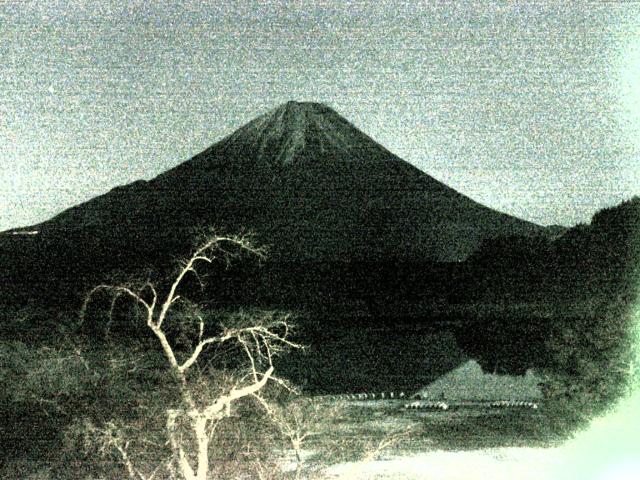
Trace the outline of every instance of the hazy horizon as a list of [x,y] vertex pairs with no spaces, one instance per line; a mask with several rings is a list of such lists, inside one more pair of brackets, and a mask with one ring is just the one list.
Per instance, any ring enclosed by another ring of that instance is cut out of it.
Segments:
[[393,153],[464,194],[492,208],[542,225],[587,222],[596,211],[640,193],[640,4],[589,1],[560,4],[556,2],[465,2],[429,5],[392,1],[376,3],[266,1],[256,6],[237,2],[105,2],[63,1],[47,4],[9,0],[0,4],[0,152],[0,230],[35,224],[121,184],[153,177],[186,160],[260,114],[289,100],[324,102]]

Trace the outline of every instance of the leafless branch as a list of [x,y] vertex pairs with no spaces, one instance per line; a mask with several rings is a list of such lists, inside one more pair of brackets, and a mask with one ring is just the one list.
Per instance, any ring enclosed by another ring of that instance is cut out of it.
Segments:
[[[102,284],[91,290],[86,298],[81,311],[82,319],[92,297],[101,291],[112,294],[110,317],[119,297],[126,296],[146,312],[145,322],[158,341],[171,369],[179,381],[182,404],[179,408],[167,409],[166,431],[174,457],[168,466],[170,474],[175,467],[186,480],[205,480],[208,470],[208,446],[218,421],[230,415],[231,404],[244,397],[253,396],[261,398],[258,393],[270,380],[289,388],[286,383],[274,376],[273,357],[286,348],[302,348],[290,338],[290,325],[286,316],[275,318],[273,313],[262,316],[251,317],[249,325],[242,325],[238,321],[234,327],[222,327],[219,335],[205,337],[205,321],[195,308],[189,314],[189,318],[197,324],[197,341],[185,359],[179,362],[164,328],[167,317],[172,308],[181,297],[178,292],[186,276],[191,272],[202,285],[202,280],[197,269],[200,264],[212,264],[218,255],[227,260],[245,251],[264,258],[264,250],[253,246],[247,237],[243,236],[213,236],[208,238],[195,249],[189,258],[180,263],[178,271],[161,299],[160,290],[149,280],[137,290],[127,285],[117,286]],[[242,377],[230,388],[213,400],[205,402],[197,401],[193,388],[193,377],[187,374],[190,368],[197,363],[204,349],[210,345],[222,345],[230,342],[238,344],[244,349],[251,373]],[[128,443],[111,444],[119,453],[131,477],[135,474],[142,480],[142,475],[136,470],[127,453]],[[191,431],[192,440],[183,439],[178,424],[179,420]],[[184,445],[195,440],[197,454],[196,461]],[[237,248],[236,253],[226,248],[227,244]],[[241,316],[242,321],[248,320]]]

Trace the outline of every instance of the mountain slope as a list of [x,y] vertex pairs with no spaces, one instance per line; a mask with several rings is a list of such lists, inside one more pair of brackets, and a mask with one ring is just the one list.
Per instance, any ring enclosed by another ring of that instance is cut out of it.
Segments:
[[462,260],[475,250],[484,239],[502,235],[532,235],[544,233],[543,228],[485,207],[439,182],[386,150],[331,109],[321,104],[289,102],[252,121],[196,156],[148,182],[141,181],[122,187],[66,211],[48,221],[33,227],[44,237],[64,237],[66,242],[76,238],[98,249],[105,256],[144,257],[179,251],[194,227],[212,225],[223,231],[252,230],[260,242],[271,246],[270,258],[286,260],[385,259],[452,261]]

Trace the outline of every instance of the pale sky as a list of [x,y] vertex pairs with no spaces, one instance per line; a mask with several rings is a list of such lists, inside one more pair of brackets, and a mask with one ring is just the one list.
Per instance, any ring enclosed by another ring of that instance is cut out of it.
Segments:
[[248,121],[287,100],[324,102],[393,152],[433,176],[486,205],[541,224],[586,222],[596,210],[640,193],[640,3],[627,1],[426,2],[262,1],[51,1],[0,0],[0,230],[36,223],[116,186],[142,178],[148,179],[184,161]]

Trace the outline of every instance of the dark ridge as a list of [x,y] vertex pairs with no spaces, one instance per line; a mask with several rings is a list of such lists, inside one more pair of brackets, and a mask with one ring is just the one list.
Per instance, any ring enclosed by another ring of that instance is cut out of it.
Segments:
[[504,235],[545,235],[544,228],[485,207],[450,188],[404,161],[374,141],[329,107],[320,103],[291,101],[263,114],[191,159],[147,182],[140,181],[121,187],[65,211],[48,221],[33,227],[43,236],[62,236],[71,249],[86,251],[72,246],[74,242],[99,245],[105,256],[114,258],[141,257],[152,264],[160,257],[182,251],[194,229],[211,225],[223,231],[254,231],[259,242],[270,245],[272,257],[290,260],[383,259],[389,258],[446,261],[461,261],[476,250],[484,240]]

